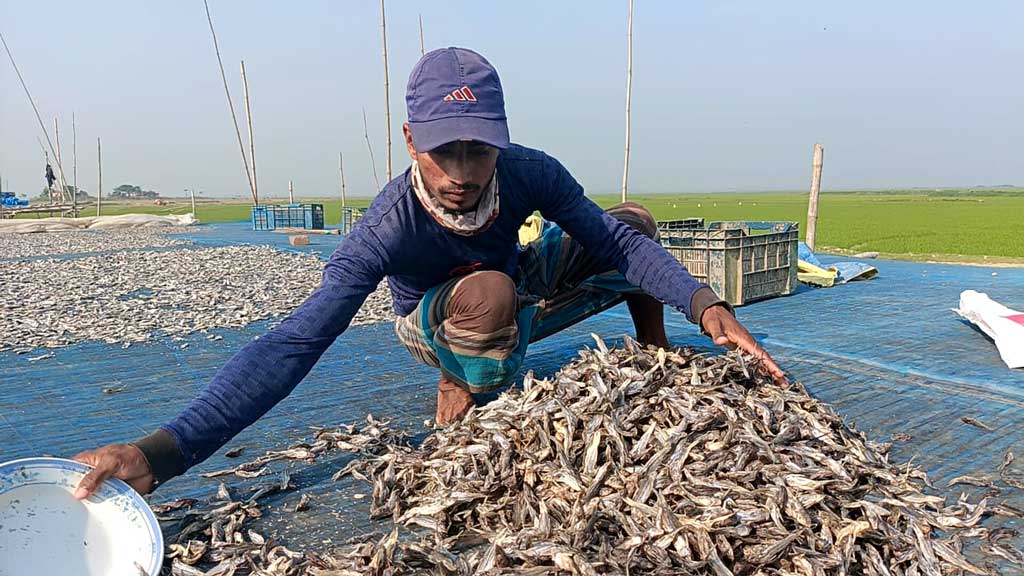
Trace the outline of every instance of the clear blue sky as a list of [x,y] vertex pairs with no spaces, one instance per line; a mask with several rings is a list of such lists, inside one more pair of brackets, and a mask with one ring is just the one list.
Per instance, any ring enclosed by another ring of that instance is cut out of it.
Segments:
[[[806,189],[813,145],[818,140],[826,147],[824,189],[1024,183],[1024,3],[1012,0],[969,3],[945,1],[863,2],[661,2],[635,0],[631,189],[639,192]],[[215,197],[248,193],[201,0],[154,2],[115,0],[96,2],[0,0],[0,25],[48,125],[60,116],[65,163],[70,181],[71,113],[78,118],[79,186],[95,191],[96,136],[102,136],[105,189],[128,182],[175,196],[192,185]],[[621,180],[625,97],[626,1],[421,2],[388,0],[394,174],[408,165],[401,139],[406,78],[419,53],[417,14],[423,15],[427,49],[454,44],[474,48],[490,59],[502,75],[513,141],[546,150],[563,161],[591,193],[615,192]],[[373,1],[210,1],[233,96],[240,107],[239,59],[246,60],[254,115],[260,187],[263,194],[283,195],[291,178],[299,195],[337,193],[337,152],[345,153],[349,194],[373,194],[371,169],[362,130],[361,109],[366,108],[380,178],[384,179],[383,83],[378,5]],[[4,54],[0,67],[0,171],[13,190],[35,194],[43,184],[39,126]]]

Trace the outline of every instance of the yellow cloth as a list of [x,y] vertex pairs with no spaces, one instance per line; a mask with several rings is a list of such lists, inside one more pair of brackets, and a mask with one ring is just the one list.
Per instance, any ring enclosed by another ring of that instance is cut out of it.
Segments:
[[823,287],[829,287],[833,286],[838,275],[838,271],[834,268],[824,269],[809,263],[803,260],[798,260],[798,280],[801,282]]
[[525,246],[534,240],[540,237],[543,227],[543,219],[536,215],[530,215],[518,231],[519,242],[521,246]]

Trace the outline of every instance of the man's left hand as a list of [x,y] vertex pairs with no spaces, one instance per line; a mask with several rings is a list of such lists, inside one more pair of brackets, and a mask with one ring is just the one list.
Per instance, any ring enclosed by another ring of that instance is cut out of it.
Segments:
[[701,326],[712,339],[716,345],[727,347],[731,350],[738,348],[750,354],[759,360],[764,371],[773,378],[778,385],[788,385],[788,381],[784,373],[765,350],[760,345],[756,340],[728,309],[722,306],[710,306],[702,313]]

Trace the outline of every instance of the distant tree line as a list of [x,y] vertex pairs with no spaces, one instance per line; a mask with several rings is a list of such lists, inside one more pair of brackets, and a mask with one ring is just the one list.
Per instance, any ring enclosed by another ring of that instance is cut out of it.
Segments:
[[[44,187],[36,198],[37,201],[48,201],[51,193],[49,189]],[[85,189],[77,188],[78,200],[87,200],[91,197]],[[65,193],[69,196],[75,188],[71,185],[65,185]]]
[[113,189],[110,195],[111,199],[154,199],[159,197],[159,193],[152,190],[144,190],[140,187],[136,185],[126,184],[122,184]]

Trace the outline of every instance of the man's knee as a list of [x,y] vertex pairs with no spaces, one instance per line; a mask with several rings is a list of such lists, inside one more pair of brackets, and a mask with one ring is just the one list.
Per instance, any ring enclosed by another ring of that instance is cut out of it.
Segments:
[[457,283],[448,302],[448,318],[462,329],[480,333],[488,333],[514,324],[518,307],[518,301],[514,282],[508,275],[497,271],[482,271],[469,274]]
[[633,202],[624,202],[608,209],[608,213],[615,218],[629,225],[646,236],[652,239],[657,239],[658,235],[657,223],[650,211],[640,204]]

